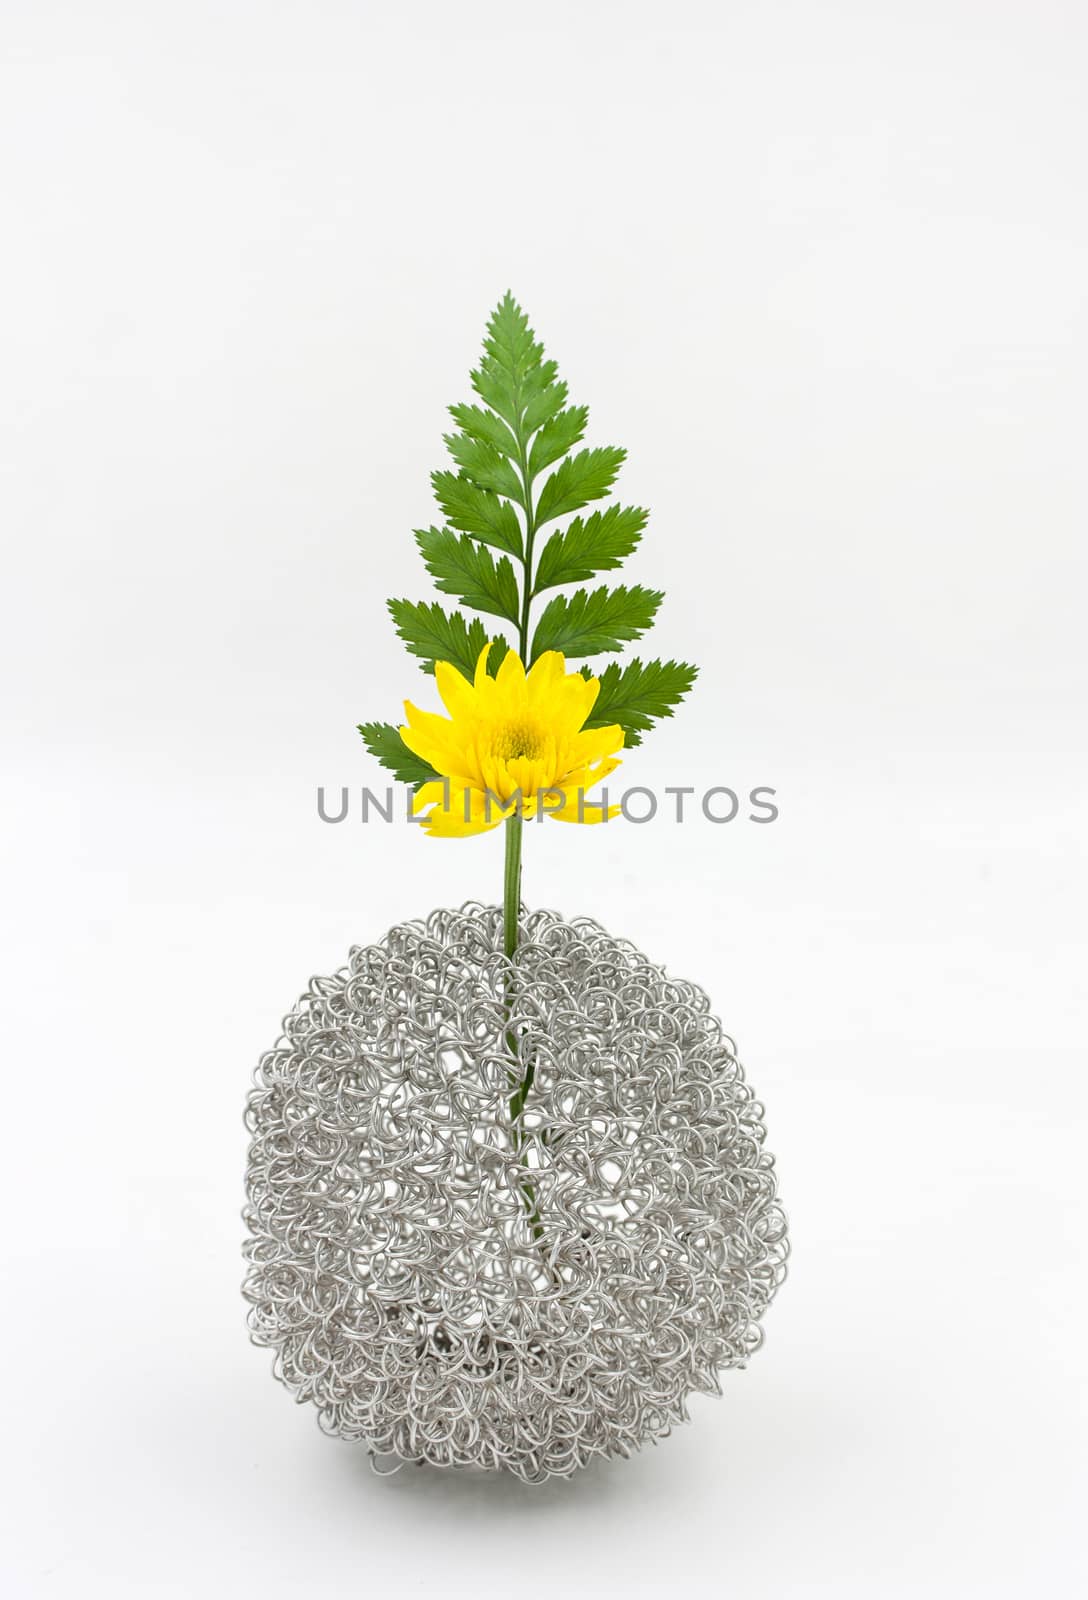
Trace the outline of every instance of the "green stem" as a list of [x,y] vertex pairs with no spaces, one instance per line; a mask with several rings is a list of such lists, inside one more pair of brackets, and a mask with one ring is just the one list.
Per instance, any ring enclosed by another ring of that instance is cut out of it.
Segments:
[[[504,954],[512,967],[518,947],[522,834],[522,816],[516,812],[505,823],[505,862],[503,916],[503,942]],[[511,1132],[516,1151],[520,1154],[524,1144],[524,1133],[520,1118],[533,1077],[531,1062],[522,1080],[510,1097]],[[544,1233],[532,1185],[526,1180],[520,1187],[534,1241],[540,1243]],[[512,1010],[514,977],[512,969],[506,977],[505,1007],[508,1021]],[[515,1064],[518,1059],[518,1041],[512,1029],[508,1029],[506,1035],[507,1047]]]
[[[517,950],[522,840],[522,816],[516,814],[507,820],[505,895],[504,904],[504,950],[508,960],[513,961]],[[524,490],[523,506],[525,518],[526,536],[523,562],[524,582],[519,631],[519,652],[524,668],[528,670],[528,638],[530,605],[532,593],[532,561],[535,520],[527,450],[518,428],[520,473]],[[533,1068],[531,1060],[510,1102],[511,1121],[516,1141],[521,1144],[520,1117],[532,1082]]]
[[504,942],[504,954],[508,960],[513,961],[518,946],[518,922],[520,898],[522,841],[522,816],[516,812],[505,822],[505,862],[503,916]]
[[[523,819],[516,811],[506,822],[503,924],[505,957],[513,965],[518,947]],[[535,522],[527,451],[518,427],[519,465],[524,488],[525,550],[523,560],[524,586],[519,623],[519,652],[524,668],[528,671],[529,621],[533,585],[532,568]],[[530,1058],[524,1073],[509,1101],[512,1139],[519,1155],[524,1146],[524,1132],[521,1117],[534,1075],[534,1063]],[[543,1240],[544,1230],[532,1185],[526,1180],[520,1188],[533,1238],[538,1244]],[[512,1008],[514,975],[512,969],[507,978],[506,1009],[508,1019]],[[511,1029],[507,1034],[507,1044],[514,1062],[518,1061],[517,1041]]]
[[[523,821],[520,813],[515,813],[505,823],[506,840],[503,914],[504,954],[510,964],[505,983],[505,1009],[508,1022],[513,1008],[515,976],[513,968],[516,958],[519,934],[520,885]],[[509,1099],[512,1136],[519,1151],[524,1143],[520,1118],[532,1080],[532,1065],[531,1061]],[[516,1068],[519,1059],[517,1039],[512,1029],[507,1028],[506,1041]]]
[[525,552],[523,559],[524,585],[519,630],[519,651],[525,670],[529,668],[528,652],[529,644],[529,618],[533,587],[532,561],[535,531],[535,517],[526,446],[519,441],[520,470],[524,491],[524,510],[526,527]]

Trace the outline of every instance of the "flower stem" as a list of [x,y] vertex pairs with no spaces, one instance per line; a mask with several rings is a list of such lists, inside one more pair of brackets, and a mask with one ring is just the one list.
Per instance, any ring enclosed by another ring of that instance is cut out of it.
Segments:
[[[522,819],[520,813],[516,812],[505,822],[505,860],[503,914],[503,951],[509,966],[504,979],[504,1007],[507,1023],[506,1042],[515,1070],[519,1068],[518,1041],[509,1023],[512,1014],[515,982],[513,967],[518,946],[520,898]],[[520,1149],[521,1131],[518,1121],[520,1106],[519,1098],[524,1088],[522,1081],[510,1097],[511,1131],[516,1147]]]
[[[505,958],[513,965],[518,947],[522,836],[522,816],[516,812],[505,823],[505,862],[503,916],[503,945]],[[511,1133],[516,1151],[520,1154],[524,1143],[524,1132],[521,1122],[521,1115],[532,1080],[532,1066],[531,1062],[510,1098]],[[532,1185],[525,1180],[520,1186],[533,1238],[539,1244],[544,1232]],[[511,1014],[513,1002],[514,974],[512,970],[507,973],[505,1007],[508,1020]],[[519,1062],[517,1038],[511,1028],[506,1033],[507,1047],[516,1066]]]
[[505,863],[503,917],[504,954],[510,962],[515,958],[518,942],[518,925],[520,898],[522,840],[522,816],[516,811],[505,823]]
[[[518,948],[523,820],[519,810],[515,812],[505,823],[506,836],[503,916],[504,954],[512,966],[507,978],[506,1009],[508,1020],[512,1010],[514,975],[512,968]],[[524,490],[525,546],[522,562],[524,585],[518,628],[519,654],[525,670],[529,669],[529,619],[533,588],[532,560],[535,529],[535,515],[532,493],[532,476],[529,471],[527,441],[520,430],[521,409],[516,430],[519,447],[519,467]],[[510,1099],[511,1133],[515,1149],[520,1154],[524,1144],[523,1110],[533,1080],[535,1064],[530,1056],[522,1077]],[[539,1244],[545,1235],[533,1186],[526,1180],[520,1188],[533,1238]],[[517,1040],[510,1028],[507,1032],[507,1044],[516,1066],[520,1066]]]

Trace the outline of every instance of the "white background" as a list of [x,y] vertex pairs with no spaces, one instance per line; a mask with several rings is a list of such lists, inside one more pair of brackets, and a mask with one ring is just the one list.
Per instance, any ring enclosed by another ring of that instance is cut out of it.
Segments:
[[[5,869],[3,1164],[3,1587],[12,1596],[439,1594],[522,1597],[720,1590],[740,1597],[1070,1594],[1085,1575],[1071,1520],[1083,1497],[1085,1026],[1085,330],[1088,13],[1074,0],[501,4],[3,2],[2,455]],[[432,598],[409,532],[434,518],[428,487],[450,401],[465,398],[487,311],[508,285],[523,301],[602,442],[629,447],[620,489],[654,516],[630,577],[668,590],[652,648],[702,665],[696,693],[623,767],[627,782],[776,787],[779,822],[538,830],[528,838],[525,899],[596,916],[711,992],[765,1103],[793,1229],[793,1265],[756,1361],[663,1446],[544,1488],[418,1471],[372,1480],[363,1450],[326,1441],[247,1343],[239,1294],[244,1098],[253,1066],[306,981],[408,915],[499,892],[501,838],[437,844],[408,829],[319,823],[314,791],[380,780],[353,727],[429,691],[384,616],[387,594]]]

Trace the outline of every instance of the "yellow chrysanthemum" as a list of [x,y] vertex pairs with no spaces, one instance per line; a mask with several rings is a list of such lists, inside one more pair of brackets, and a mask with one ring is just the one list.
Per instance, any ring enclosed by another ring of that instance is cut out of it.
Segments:
[[510,650],[493,678],[487,672],[488,645],[481,651],[472,684],[451,663],[436,662],[436,684],[450,717],[424,712],[405,701],[408,724],[399,729],[405,745],[434,768],[440,777],[421,786],[413,805],[431,836],[464,837],[494,828],[515,812],[529,818],[540,812],[562,821],[592,823],[614,816],[619,808],[585,800],[585,791],[620,766],[615,753],[623,748],[624,732],[618,724],[588,731],[583,728],[599,693],[599,681],[566,671],[563,653],[547,651],[526,671],[517,653]]

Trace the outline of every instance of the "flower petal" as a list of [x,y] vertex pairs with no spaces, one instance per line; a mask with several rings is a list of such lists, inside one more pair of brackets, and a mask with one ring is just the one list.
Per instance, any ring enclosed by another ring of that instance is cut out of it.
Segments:
[[477,789],[467,786],[460,789],[452,788],[449,806],[437,803],[423,820],[423,824],[431,836],[452,837],[465,837],[493,829],[514,812],[514,805],[503,806]]
[[622,808],[617,805],[604,806],[601,802],[584,801],[579,809],[576,795],[563,809],[549,810],[548,815],[556,821],[588,825],[608,821],[620,814]]
[[526,680],[525,670],[520,658],[515,651],[509,649],[495,677],[496,684],[504,699],[520,704],[524,704],[524,692]]
[[449,787],[449,779],[430,780],[423,784],[416,793],[412,802],[412,812],[415,816],[430,805],[444,805]]
[[487,663],[490,650],[493,642],[489,640],[482,649],[477,661],[474,679],[474,686],[478,692],[487,679]]
[[475,773],[471,751],[459,746],[454,735],[453,726],[444,719],[432,714],[421,713],[405,704],[413,721],[398,730],[406,746],[435,769],[439,774],[469,782],[474,781]]
[[[435,680],[442,700],[453,719],[472,715],[476,706],[474,687],[454,665],[444,661],[437,661],[435,665]],[[481,654],[482,660],[490,647],[490,643]]]
[[532,665],[527,675],[528,704],[531,710],[538,710],[549,704],[558,686],[565,678],[565,658],[560,651],[545,651]]
[[572,739],[570,748],[573,761],[579,765],[588,765],[600,760],[623,748],[625,739],[624,730],[619,724],[613,724],[602,728],[581,731]]

